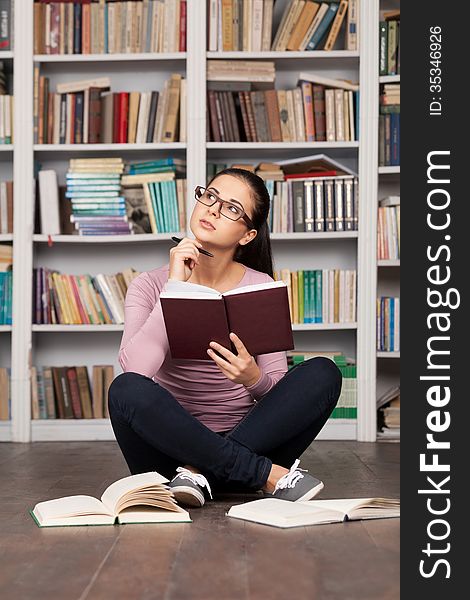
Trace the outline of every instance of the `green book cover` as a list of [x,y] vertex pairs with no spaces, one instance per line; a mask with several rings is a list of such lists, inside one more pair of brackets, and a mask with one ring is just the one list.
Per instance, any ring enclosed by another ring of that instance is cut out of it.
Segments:
[[316,304],[316,271],[311,269],[310,274],[310,291],[311,297],[310,295],[311,309],[311,318],[310,323],[317,323]]
[[164,232],[161,213],[157,197],[158,183],[154,182],[150,182],[152,183],[148,183],[148,186],[151,198],[154,214],[157,226],[157,232],[162,233]]
[[299,309],[299,322],[304,323],[304,271],[298,271],[298,283],[299,303],[298,301]]
[[171,228],[168,198],[166,182],[159,182],[158,186],[157,195],[157,202],[160,202],[161,211],[163,226],[163,231],[166,233],[171,231]]
[[315,277],[315,316],[316,314],[315,321],[317,323],[323,323],[322,310],[322,270],[316,270]]

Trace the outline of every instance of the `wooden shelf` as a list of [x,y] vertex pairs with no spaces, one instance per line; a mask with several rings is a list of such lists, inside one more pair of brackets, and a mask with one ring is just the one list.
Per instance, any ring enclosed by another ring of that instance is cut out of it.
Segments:
[[64,325],[60,324],[52,325],[44,325],[32,324],[32,332],[80,332],[84,333],[91,332],[121,332],[124,328],[124,324],[86,324]]
[[333,51],[265,51],[261,52],[233,51],[226,51],[206,52],[207,59],[240,59],[244,60],[251,59],[310,59],[339,59],[351,58],[359,60],[359,52],[343,50],[337,50]]
[[292,330],[295,331],[324,330],[350,330],[357,329],[357,323],[306,323],[302,324],[292,324]]
[[12,330],[12,325],[0,325],[0,333],[3,332],[11,332]]
[[11,441],[11,422],[10,420],[6,421],[1,420],[3,421],[0,421],[0,442]]
[[44,55],[40,54],[33,57],[34,62],[47,63],[70,63],[93,62],[120,62],[163,61],[186,60],[187,56],[186,52],[178,52],[176,53],[127,53],[105,54],[76,54],[54,55]]
[[[115,440],[114,433],[109,419],[48,419],[44,420],[31,420],[32,441],[95,441]],[[356,419],[329,419],[321,431],[317,439],[330,440],[335,440],[339,439],[348,440],[356,440]],[[0,437],[2,432],[0,427]]]
[[13,152],[14,147],[13,144],[0,144],[0,152]]
[[388,75],[386,76],[380,76],[379,78],[379,82],[382,83],[400,83],[400,75]]
[[379,168],[378,166],[378,171],[379,175],[388,174],[399,174],[400,172],[400,166],[380,166]]
[[33,148],[35,152],[96,152],[123,151],[166,150],[186,149],[186,143],[180,142],[175,142],[171,143],[142,143],[136,144],[124,143],[102,144],[35,144]]
[[400,351],[395,352],[385,351],[377,351],[377,358],[387,358],[385,359],[394,358],[400,358]]
[[0,242],[12,242],[13,240],[13,234],[0,234]]
[[377,266],[380,267],[400,267],[400,259],[382,259],[377,261]]
[[185,232],[176,232],[174,233],[148,234],[139,234],[99,236],[67,235],[51,235],[37,234],[33,235],[33,241],[40,243],[49,243],[49,237],[52,243],[136,243],[162,241],[172,242],[171,236],[176,235],[182,237],[186,236]]
[[295,149],[307,150],[325,148],[325,149],[342,148],[359,148],[359,142],[355,141],[351,142],[285,142],[281,143],[275,142],[207,142],[206,146],[208,150],[225,150],[240,149],[247,150],[278,149],[282,150]]
[[273,241],[290,240],[327,240],[350,239],[354,239],[358,238],[358,231],[349,231],[347,232],[300,232],[278,233],[271,233],[269,238]]

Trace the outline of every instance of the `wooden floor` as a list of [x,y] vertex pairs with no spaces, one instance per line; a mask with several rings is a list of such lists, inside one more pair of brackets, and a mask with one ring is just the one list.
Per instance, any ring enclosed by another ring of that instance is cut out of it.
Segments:
[[[0,595],[3,600],[86,600],[94,599],[159,600],[330,600],[399,599],[399,519],[355,522],[283,530],[227,518],[224,513],[231,505],[257,498],[251,495],[218,496],[201,509],[189,509],[194,523],[153,525],[132,525],[109,527],[38,528],[27,512],[39,501],[74,494],[86,494],[99,497],[107,485],[129,473],[117,446],[114,442],[31,443],[27,444],[0,443]],[[399,443],[317,442],[303,455],[300,466],[324,481],[325,487],[319,498],[340,497],[399,496]]]

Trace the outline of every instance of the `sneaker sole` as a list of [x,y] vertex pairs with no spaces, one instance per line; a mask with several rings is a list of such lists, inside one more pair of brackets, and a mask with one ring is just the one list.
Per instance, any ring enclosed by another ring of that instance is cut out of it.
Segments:
[[305,494],[301,497],[296,500],[294,502],[307,501],[311,499],[317,495],[324,487],[323,481],[322,483],[321,481],[318,485],[313,488],[312,488]]
[[204,496],[196,490],[190,487],[182,486],[176,486],[171,489],[178,504],[186,506],[197,507],[202,507],[205,502]]

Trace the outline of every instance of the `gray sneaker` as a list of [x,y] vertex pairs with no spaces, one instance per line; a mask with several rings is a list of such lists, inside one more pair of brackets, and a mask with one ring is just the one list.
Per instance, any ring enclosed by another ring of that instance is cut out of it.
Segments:
[[270,493],[265,492],[264,497],[278,498],[284,500],[296,502],[310,500],[320,492],[324,486],[323,482],[307,473],[307,470],[297,468],[301,460],[297,459],[291,467],[289,472],[279,479],[276,484],[274,492]]
[[206,487],[212,500],[212,493],[208,482],[204,475],[199,473],[195,473],[183,467],[178,467],[176,470],[177,474],[168,485],[172,492],[176,500],[179,505],[195,507],[202,507],[205,502],[204,489],[202,488]]

